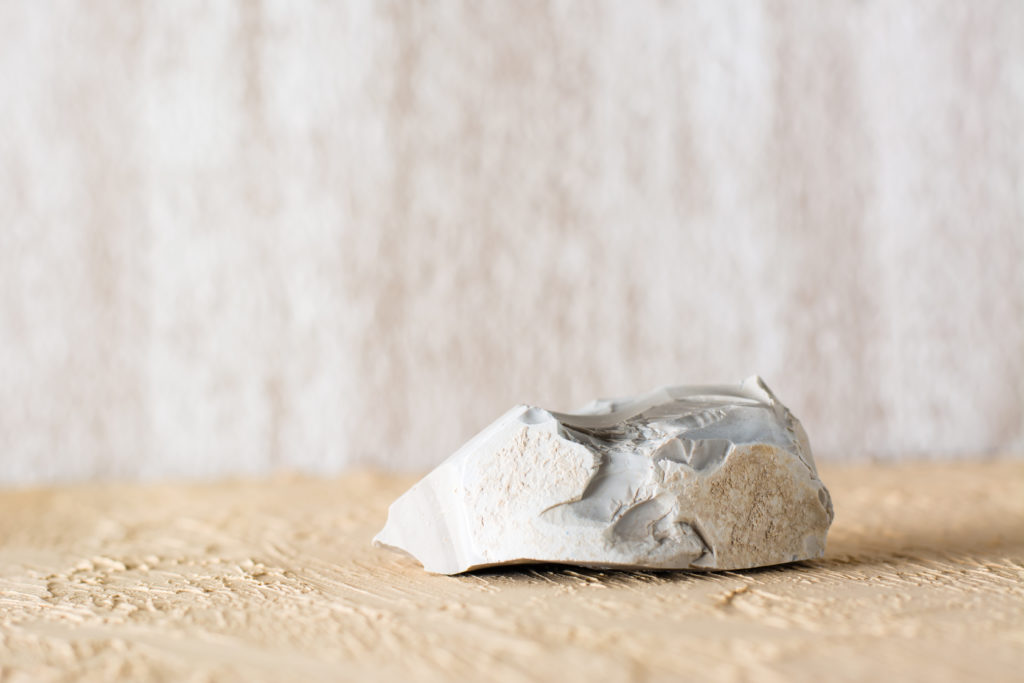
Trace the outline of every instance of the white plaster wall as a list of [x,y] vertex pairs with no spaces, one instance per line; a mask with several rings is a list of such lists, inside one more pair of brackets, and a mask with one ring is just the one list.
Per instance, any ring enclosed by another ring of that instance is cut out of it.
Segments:
[[1024,451],[1024,4],[1017,2],[609,2],[563,3],[4,2],[0,9],[0,484],[120,477],[251,475],[285,469],[332,473],[350,466],[429,468],[511,404],[524,400],[558,408],[667,383],[733,381],[758,371],[803,420],[820,458],[951,456]]

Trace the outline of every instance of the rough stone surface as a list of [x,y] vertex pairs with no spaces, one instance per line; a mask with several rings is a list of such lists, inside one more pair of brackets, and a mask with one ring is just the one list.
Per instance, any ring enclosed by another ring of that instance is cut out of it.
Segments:
[[664,569],[741,569],[821,557],[833,512],[830,496],[817,475],[807,437],[799,423],[756,375],[737,386],[669,387],[633,399],[596,401],[577,413],[558,413],[527,405],[517,406],[498,419],[391,505],[386,525],[374,541],[412,554],[431,572],[450,574],[501,564],[554,562],[585,566]]

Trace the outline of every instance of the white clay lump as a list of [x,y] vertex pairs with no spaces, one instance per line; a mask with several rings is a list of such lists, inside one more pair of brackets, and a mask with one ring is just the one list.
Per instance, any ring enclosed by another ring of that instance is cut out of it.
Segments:
[[595,401],[576,413],[559,413],[528,405],[515,406],[476,436],[390,505],[387,521],[374,544],[406,552],[432,573],[455,574],[484,567],[530,563],[559,563],[600,568],[726,570],[750,568],[822,557],[833,511],[830,495],[818,477],[808,440],[799,422],[756,375],[734,386],[667,387],[634,398]]

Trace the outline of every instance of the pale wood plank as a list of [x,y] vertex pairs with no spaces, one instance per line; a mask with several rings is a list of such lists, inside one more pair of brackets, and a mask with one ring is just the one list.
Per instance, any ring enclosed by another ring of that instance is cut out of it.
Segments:
[[412,680],[678,680],[682,678],[733,680],[854,679],[897,675],[915,680],[1015,679],[1024,663],[1024,462],[1001,461],[979,464],[928,464],[821,468],[838,513],[825,560],[753,571],[709,574],[588,571],[545,566],[449,577],[427,575],[410,559],[369,546],[389,503],[411,479],[360,473],[333,482],[298,478],[205,485],[99,485],[0,493],[0,680],[296,680],[379,679]]

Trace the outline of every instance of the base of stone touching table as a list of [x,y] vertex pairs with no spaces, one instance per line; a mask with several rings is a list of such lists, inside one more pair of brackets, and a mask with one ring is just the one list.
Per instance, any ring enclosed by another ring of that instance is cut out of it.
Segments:
[[1005,680],[1018,676],[1024,657],[1024,461],[1006,460],[985,463],[833,466],[819,468],[834,497],[836,516],[825,559],[750,571],[717,573],[596,571],[553,566],[517,567],[450,577],[427,574],[410,558],[371,547],[370,540],[383,522],[386,506],[415,479],[362,473],[335,480],[295,478],[199,485],[93,485],[0,493],[0,680],[136,680],[148,678],[211,680],[567,680],[785,680],[815,677],[831,680],[906,677],[916,680]]

